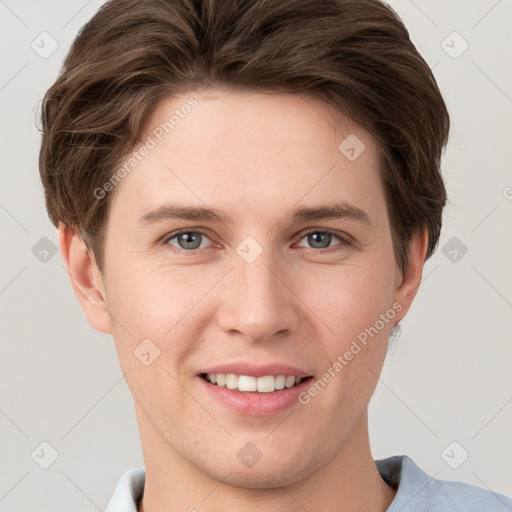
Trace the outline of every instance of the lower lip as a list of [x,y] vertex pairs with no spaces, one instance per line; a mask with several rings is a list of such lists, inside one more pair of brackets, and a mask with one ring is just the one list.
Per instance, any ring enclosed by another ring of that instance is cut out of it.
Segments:
[[311,377],[306,379],[296,386],[268,393],[242,392],[218,386],[209,382],[198,375],[198,378],[208,393],[228,408],[240,414],[256,416],[264,416],[276,414],[287,409],[296,403],[299,403],[298,398],[301,392],[305,391],[310,385]]

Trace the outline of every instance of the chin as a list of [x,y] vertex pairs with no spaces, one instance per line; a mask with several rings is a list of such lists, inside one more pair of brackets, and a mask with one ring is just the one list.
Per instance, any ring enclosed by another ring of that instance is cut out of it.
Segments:
[[[289,453],[283,454],[281,458],[278,452],[273,452],[267,459],[264,455],[251,466],[247,466],[238,459],[229,461],[222,465],[215,464],[215,467],[207,467],[199,468],[202,472],[214,479],[236,487],[251,489],[273,489],[294,484],[299,482],[309,474],[313,472],[316,468],[305,460],[303,452],[291,457]],[[216,460],[221,460],[220,457]]]
[[253,468],[234,471],[228,477],[223,479],[221,475],[216,475],[216,479],[233,486],[250,489],[274,489],[294,484],[302,480],[294,468],[287,471],[279,471],[277,472],[270,467],[260,467],[259,469]]

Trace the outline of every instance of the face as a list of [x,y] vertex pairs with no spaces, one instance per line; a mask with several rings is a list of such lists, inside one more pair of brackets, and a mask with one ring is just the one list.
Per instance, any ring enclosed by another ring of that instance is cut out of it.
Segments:
[[[297,482],[326,464],[356,435],[383,364],[390,332],[410,305],[394,255],[375,140],[355,122],[306,96],[213,90],[201,94],[177,96],[160,103],[148,121],[144,138],[148,151],[138,149],[139,159],[117,186],[111,206],[105,240],[103,286],[120,363],[134,398],[143,444],[172,457],[180,456],[205,475],[245,487],[276,487],[275,475],[282,485]],[[171,129],[165,124],[177,112]]]

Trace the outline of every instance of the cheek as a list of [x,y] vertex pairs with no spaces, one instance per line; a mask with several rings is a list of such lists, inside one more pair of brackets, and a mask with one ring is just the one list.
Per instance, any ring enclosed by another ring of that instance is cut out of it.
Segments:
[[[317,315],[323,319],[331,331],[319,341],[318,348],[324,354],[323,373],[316,377],[321,381],[316,387],[319,391],[311,390],[311,397],[319,396],[316,407],[323,411],[329,411],[337,419],[333,423],[351,429],[351,424],[366,407],[378,381],[386,353],[388,339],[396,312],[392,307],[392,294],[389,279],[370,274],[366,272],[352,270],[331,280],[322,290],[311,297],[313,303],[318,305]],[[347,416],[346,410],[354,411],[354,415]]]
[[[128,266],[119,265],[118,269],[109,274],[109,310],[114,320],[113,336],[119,360],[128,384],[137,403],[153,421],[168,424],[168,429],[179,428],[169,420],[172,410],[184,409],[186,400],[178,383],[184,380],[187,374],[188,356],[196,349],[201,338],[202,318],[197,317],[201,312],[198,303],[211,287],[210,279],[203,279],[195,273],[158,268],[140,268],[126,272]],[[161,397],[173,397],[172,401],[167,402]]]
[[[332,338],[342,345],[354,338],[361,332],[375,324],[384,313],[391,307],[394,290],[391,275],[382,269],[377,272],[368,271],[368,267],[349,266],[338,269],[329,275],[322,286],[312,286],[316,282],[313,277],[309,282],[310,286],[306,296],[314,311],[333,332]],[[379,331],[383,329],[379,322]]]
[[347,407],[351,410],[360,410],[367,403],[375,388],[385,358],[388,340],[396,311],[392,308],[393,290],[390,273],[386,273],[382,267],[377,272],[369,272],[368,266],[357,268],[353,266],[336,272],[321,289],[317,288],[311,297],[311,304],[315,304],[315,312],[329,328],[318,347],[324,354],[323,374],[319,376],[329,390],[322,394],[320,401],[323,405],[323,410],[331,410],[342,422]]
[[[121,357],[123,352],[130,355],[143,340],[148,339],[152,340],[166,358],[170,357],[178,362],[186,356],[187,352],[193,349],[190,340],[195,339],[194,334],[204,324],[204,318],[199,319],[198,315],[204,315],[203,300],[218,280],[217,272],[203,272],[197,267],[176,270],[160,265],[153,267],[133,267],[128,271],[128,266],[120,265],[117,270],[111,272],[109,283],[109,311],[115,319],[113,332]],[[188,338],[183,335],[186,330]]]

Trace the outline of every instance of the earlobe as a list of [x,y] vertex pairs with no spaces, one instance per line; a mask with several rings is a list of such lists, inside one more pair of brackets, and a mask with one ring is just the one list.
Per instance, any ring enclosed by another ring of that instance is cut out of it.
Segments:
[[89,251],[78,231],[72,227],[59,223],[59,243],[62,256],[66,265],[71,284],[88,321],[93,328],[101,332],[111,334],[111,323],[103,281],[93,256]]
[[425,229],[414,234],[409,247],[408,258],[408,262],[402,276],[401,283],[396,287],[393,301],[401,305],[400,315],[397,315],[395,325],[403,319],[408,311],[417,292],[422,279],[422,273],[428,245],[428,231]]

